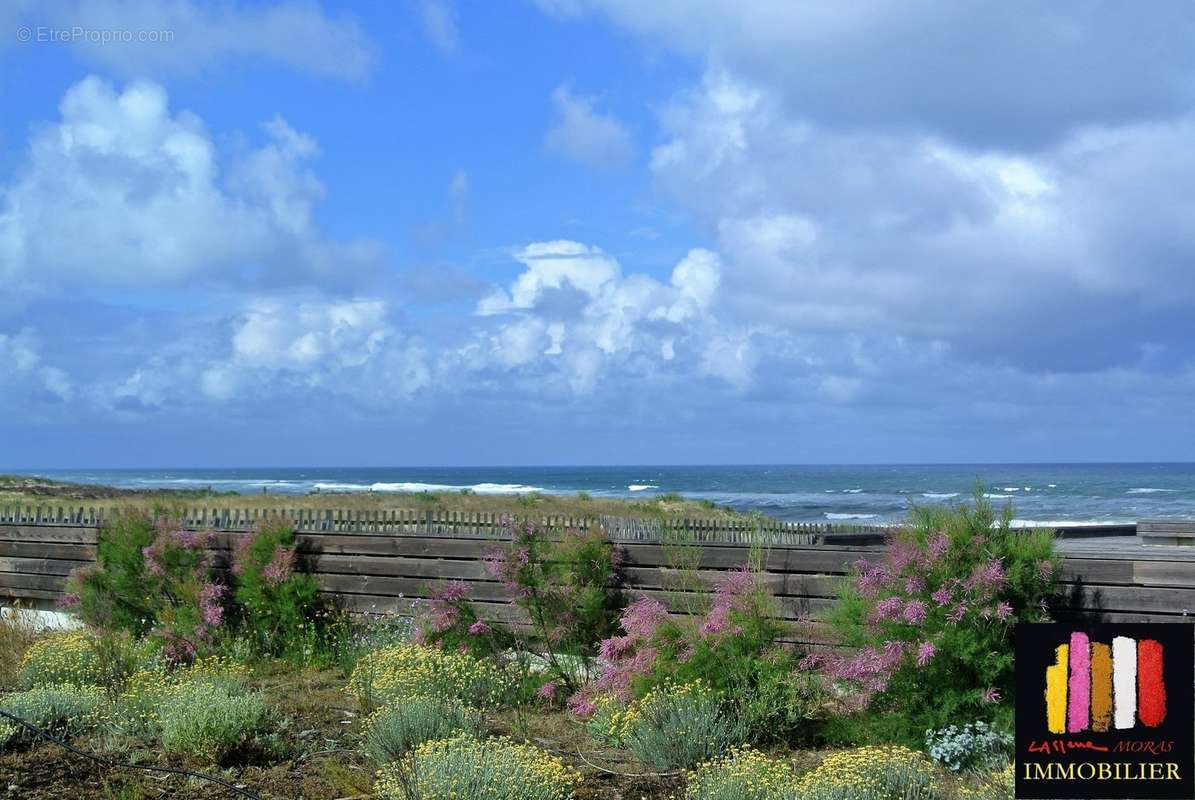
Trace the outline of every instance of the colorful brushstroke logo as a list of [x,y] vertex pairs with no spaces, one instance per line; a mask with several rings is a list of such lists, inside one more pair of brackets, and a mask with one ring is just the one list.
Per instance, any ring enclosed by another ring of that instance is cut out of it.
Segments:
[[1056,646],[1054,663],[1045,669],[1045,695],[1047,730],[1054,734],[1133,729],[1137,724],[1156,729],[1166,718],[1166,691],[1163,666],[1164,646],[1156,640],[1117,636],[1109,643],[1091,641],[1087,633],[1077,631],[1070,634],[1069,642]]
[[1195,630],[1190,623],[1093,623],[1080,626],[1048,623],[1018,625],[1015,634],[1016,680],[1015,761],[1017,798],[1103,800],[1190,800],[1195,794]]

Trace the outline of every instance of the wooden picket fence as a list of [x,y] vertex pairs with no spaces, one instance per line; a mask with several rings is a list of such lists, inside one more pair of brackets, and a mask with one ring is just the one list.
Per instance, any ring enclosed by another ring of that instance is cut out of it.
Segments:
[[[571,516],[450,511],[430,509],[388,509],[384,510],[312,509],[279,507],[234,509],[191,508],[181,512],[181,525],[192,529],[249,530],[266,520],[282,517],[292,521],[299,530],[315,532],[378,533],[484,538],[501,538],[512,519],[534,522],[539,528],[559,532],[601,527],[613,541],[646,541],[677,540],[726,543],[813,544],[825,536],[849,534],[882,537],[892,526],[825,523],[788,522],[760,516],[729,518],[653,518],[606,516]],[[0,507],[0,524],[73,525],[99,527],[118,510],[112,506],[10,505]]]

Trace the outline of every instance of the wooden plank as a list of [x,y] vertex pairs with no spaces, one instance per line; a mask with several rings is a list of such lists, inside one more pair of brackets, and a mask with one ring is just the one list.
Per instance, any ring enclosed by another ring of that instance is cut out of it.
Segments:
[[1186,534],[1195,536],[1195,520],[1163,519],[1149,519],[1137,521],[1137,535],[1152,533],[1173,533]]
[[1068,608],[1081,608],[1097,611],[1168,613],[1178,614],[1195,613],[1195,589],[1173,587],[1080,585],[1076,584],[1066,590],[1063,605]]
[[[427,579],[369,575],[316,574],[315,578],[321,590],[355,594],[368,594],[424,598],[429,596],[429,589],[436,581]],[[492,581],[467,581],[470,590],[469,599],[496,601],[506,601],[509,597],[502,584]]]
[[92,562],[51,559],[18,558],[0,557],[0,572],[28,574],[35,575],[67,575],[73,570],[79,567],[86,566]]
[[31,542],[58,542],[88,544],[94,545],[97,540],[97,529],[93,527],[25,525],[0,525],[0,540]]
[[1195,587],[1195,565],[1190,562],[1164,561],[1132,561],[1134,583],[1153,586],[1174,586]]
[[1058,578],[1062,583],[1101,583],[1131,584],[1136,582],[1134,572],[1134,562],[1122,559],[1103,558],[1099,559],[1075,558],[1064,558]]
[[54,597],[60,596],[65,589],[67,576],[45,575],[37,575],[16,573],[0,572],[0,595],[8,589],[19,588],[58,592]]
[[415,536],[345,534],[301,534],[295,538],[300,553],[310,553],[344,555],[406,556],[413,557],[480,559],[495,548],[494,540]]
[[329,574],[344,574],[377,575],[403,577],[418,577],[428,579],[486,579],[490,577],[484,561],[474,560],[319,554],[300,556],[305,571]]
[[[719,578],[725,575],[726,571],[706,570],[679,570],[666,567],[627,567],[622,570],[623,584],[626,588],[675,590],[690,589],[695,586],[704,586],[712,589]],[[798,596],[835,597],[843,579],[843,576],[765,573],[760,576],[762,587],[771,594],[779,596]]]
[[33,542],[0,540],[0,557],[45,558],[58,558],[81,561],[94,561],[96,554],[96,545],[83,544],[48,542]]
[[54,590],[44,590],[6,586],[0,583],[0,598],[10,598],[18,601],[31,599],[48,600],[56,600],[61,597],[62,592]]

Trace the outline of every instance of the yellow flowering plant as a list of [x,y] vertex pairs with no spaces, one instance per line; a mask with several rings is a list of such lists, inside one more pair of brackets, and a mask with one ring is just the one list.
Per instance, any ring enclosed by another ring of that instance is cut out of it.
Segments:
[[402,760],[391,763],[378,772],[374,793],[387,800],[533,800],[571,800],[581,778],[579,773],[559,759],[533,746],[515,743],[505,738],[481,740],[465,733],[450,738],[423,743]]
[[349,678],[347,691],[366,707],[375,707],[414,697],[430,697],[458,700],[477,709],[503,705],[516,686],[516,676],[492,660],[479,658],[463,653],[446,651],[413,643],[405,643],[366,654],[360,659]]
[[797,785],[798,795],[802,800],[941,800],[945,796],[940,784],[934,763],[922,753],[897,745],[863,747],[840,751],[827,756],[818,767],[802,776]]
[[733,748],[725,755],[702,763],[686,774],[686,785],[682,800],[796,800],[796,783],[794,770],[787,760],[770,757],[752,748]]
[[26,651],[20,665],[20,682],[26,689],[49,684],[99,685],[102,681],[99,657],[93,644],[93,637],[88,631],[80,630],[51,634],[34,642]]

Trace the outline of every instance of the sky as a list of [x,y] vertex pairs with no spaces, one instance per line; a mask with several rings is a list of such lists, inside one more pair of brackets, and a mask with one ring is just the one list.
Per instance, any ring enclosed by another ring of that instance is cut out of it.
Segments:
[[556,0],[417,0],[380,4],[166,0],[17,0],[0,7],[0,468],[198,466],[972,462],[1192,460],[1195,431],[1195,10],[1184,0],[1137,4],[1067,1],[1041,3]]

